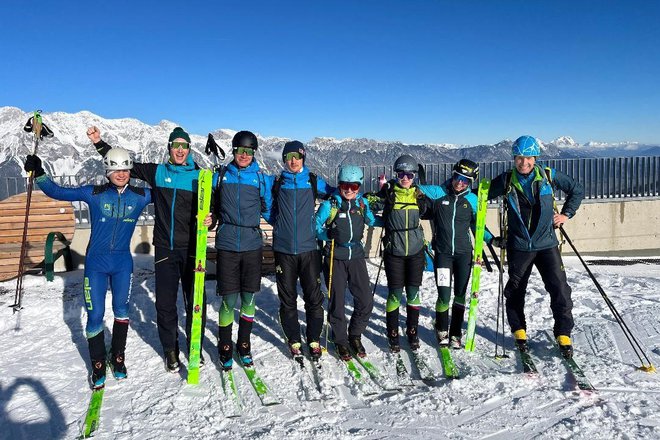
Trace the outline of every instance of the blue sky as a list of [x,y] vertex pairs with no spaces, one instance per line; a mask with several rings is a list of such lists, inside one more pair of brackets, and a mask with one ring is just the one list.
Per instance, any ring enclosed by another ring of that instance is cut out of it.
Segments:
[[164,119],[179,123],[191,132],[202,134],[219,128],[248,129],[264,135],[291,137],[306,141],[315,136],[362,137],[418,143],[491,143],[529,133],[545,140],[568,134],[578,141],[635,141],[660,144],[660,1],[639,1],[427,0],[281,1],[186,1],[41,2],[36,13],[24,2],[13,1],[2,5],[0,106],[11,105],[27,111],[40,108],[47,112],[88,110],[107,118],[134,117],[153,125]]

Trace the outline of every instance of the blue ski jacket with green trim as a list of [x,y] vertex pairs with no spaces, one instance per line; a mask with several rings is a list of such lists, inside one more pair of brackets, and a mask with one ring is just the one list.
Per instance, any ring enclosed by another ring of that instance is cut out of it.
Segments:
[[[574,216],[584,196],[583,186],[566,174],[551,168],[544,169],[535,164],[533,179],[521,179],[521,175],[515,169],[501,174],[492,180],[488,196],[489,200],[502,196],[506,196],[507,216],[507,247],[521,251],[536,251],[556,247],[559,243],[553,226],[554,210],[554,191],[553,187],[561,190],[567,195],[560,212],[570,218]],[[527,182],[525,188],[521,185],[521,181]],[[551,182],[547,179],[546,170],[549,174]],[[529,195],[533,196],[531,201]]]

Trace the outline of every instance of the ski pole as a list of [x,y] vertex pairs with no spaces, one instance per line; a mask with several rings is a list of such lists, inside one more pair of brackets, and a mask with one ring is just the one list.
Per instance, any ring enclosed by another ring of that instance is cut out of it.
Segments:
[[328,308],[326,324],[325,350],[327,351],[329,335],[329,329],[330,325],[329,324],[330,306],[331,292],[333,272],[334,249],[335,243],[333,238],[331,241],[330,257],[329,268],[328,293]]
[[[565,231],[562,225],[558,227],[563,236],[583,265],[587,273],[594,283],[597,289],[605,301],[634,351],[642,364],[643,365],[637,368],[646,372],[655,372],[656,370],[638,342],[610,299],[605,292],[586,263]],[[644,361],[640,355],[640,351],[648,364],[649,365],[645,365]]]
[[[505,323],[504,308],[504,297],[503,293],[504,289],[504,273],[505,247],[500,247],[500,256],[498,264],[499,269],[498,282],[498,299],[496,324],[495,347],[495,358],[507,358],[504,342],[505,338],[504,321]],[[506,202],[504,198],[500,206],[499,221],[500,235],[506,243],[507,230],[506,219]],[[499,339],[498,341],[500,319],[502,323],[502,355],[498,354]],[[491,244],[491,251],[495,251],[493,250]]]
[[[34,183],[34,174],[31,170],[28,174],[28,179],[26,187],[26,206],[25,210],[24,223],[18,268],[16,290],[14,304],[11,305],[14,314],[22,308],[22,300],[23,290],[22,285],[25,268],[24,262],[27,252],[27,237],[29,221],[29,215],[31,203],[31,199]],[[41,138],[43,123],[41,115],[41,110],[37,110],[25,125],[24,130],[33,133],[34,144],[33,155],[37,154],[39,142]],[[46,133],[51,132],[47,128]]]
[[380,255],[381,259],[377,273],[377,277],[376,277],[372,293],[372,297],[374,296],[378,285],[378,282],[381,271],[383,264],[383,255],[381,246],[382,244],[382,240],[384,229],[382,226],[379,241],[378,248]]

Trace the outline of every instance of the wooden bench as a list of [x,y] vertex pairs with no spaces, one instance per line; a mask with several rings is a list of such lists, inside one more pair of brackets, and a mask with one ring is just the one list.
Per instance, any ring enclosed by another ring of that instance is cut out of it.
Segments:
[[[262,275],[275,274],[275,263],[274,254],[272,246],[272,232],[273,230],[272,226],[262,219],[260,226],[263,234]],[[216,231],[214,230],[208,232],[207,247],[207,259],[216,264],[217,253],[215,247],[215,241]]]
[[[67,271],[72,268],[69,246],[75,230],[75,219],[73,207],[70,202],[58,201],[50,198],[40,191],[33,191],[28,225],[24,266],[24,273],[46,272],[48,279],[52,280],[53,263],[59,256],[64,255]],[[0,202],[0,282],[14,278],[18,275],[25,216],[26,200],[26,192],[12,196]]]

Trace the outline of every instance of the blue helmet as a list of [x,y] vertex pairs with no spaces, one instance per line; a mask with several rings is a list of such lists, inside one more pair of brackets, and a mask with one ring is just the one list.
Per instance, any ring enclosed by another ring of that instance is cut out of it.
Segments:
[[360,167],[353,165],[345,165],[340,168],[338,176],[338,182],[356,183],[363,184],[364,177],[362,169]]
[[540,156],[540,152],[541,146],[540,142],[535,138],[529,135],[525,135],[520,137],[513,143],[512,148],[512,156],[523,156],[527,157],[536,156]]

